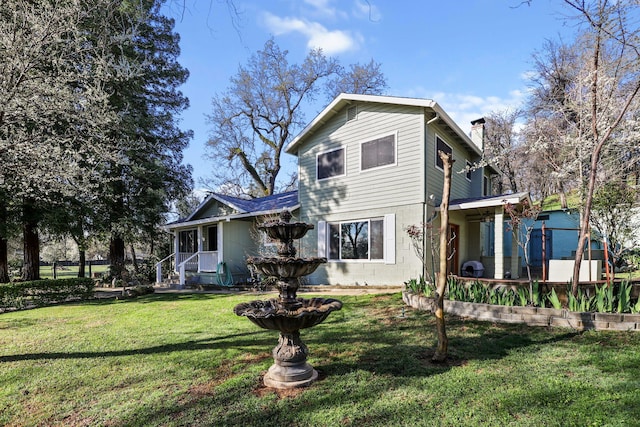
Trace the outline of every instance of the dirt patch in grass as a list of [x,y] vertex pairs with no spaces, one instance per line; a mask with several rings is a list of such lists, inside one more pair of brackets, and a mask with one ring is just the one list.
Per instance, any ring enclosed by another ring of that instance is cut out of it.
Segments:
[[[407,310],[403,306],[387,305],[386,306],[372,307],[367,309],[368,314],[374,317],[380,321],[383,325],[388,326],[394,325],[399,323],[406,319],[408,315]],[[376,297],[372,300],[383,300],[383,297]]]
[[438,362],[434,362],[432,359],[435,353],[435,349],[429,349],[422,353],[417,355],[417,359],[419,360],[421,365],[426,367],[443,368],[458,367],[467,365],[468,361],[467,359],[462,359],[449,354],[445,360]]
[[215,394],[216,387],[237,375],[239,371],[237,368],[238,364],[244,366],[261,362],[271,357],[270,353],[250,354],[246,353],[234,360],[225,360],[217,369],[215,378],[205,383],[196,384],[190,387],[187,392],[190,396],[195,397],[211,396]]

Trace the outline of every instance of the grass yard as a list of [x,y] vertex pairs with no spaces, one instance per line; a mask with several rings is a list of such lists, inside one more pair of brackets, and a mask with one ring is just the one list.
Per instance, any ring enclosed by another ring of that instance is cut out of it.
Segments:
[[[64,266],[58,265],[56,269],[56,274],[57,278],[72,278],[78,276],[78,266]],[[42,265],[40,268],[40,275],[42,279],[49,279],[53,278],[53,267],[51,266]],[[109,265],[91,265],[91,274],[98,273],[104,274],[107,273],[109,269]],[[85,267],[85,273],[86,277],[89,277],[89,267],[88,263]]]
[[433,316],[406,308],[406,317],[400,317],[403,305],[399,295],[338,297],[345,303],[342,311],[335,312],[322,324],[301,333],[310,350],[310,362],[320,373],[320,380],[307,389],[279,392],[261,386],[260,375],[272,364],[271,351],[277,341],[277,332],[262,330],[231,312],[235,304],[256,298],[252,295],[156,294],[133,300],[70,304],[0,315],[0,425],[129,426],[253,426],[640,426],[640,333],[585,332],[485,323],[448,318],[451,358],[445,365],[432,365],[429,358],[435,342]]

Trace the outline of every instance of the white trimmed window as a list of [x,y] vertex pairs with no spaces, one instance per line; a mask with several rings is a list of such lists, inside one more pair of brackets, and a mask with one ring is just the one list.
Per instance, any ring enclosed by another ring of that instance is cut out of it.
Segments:
[[318,248],[319,256],[327,258],[331,261],[378,261],[390,264],[395,264],[395,214],[390,214],[382,217],[350,221],[328,222],[320,221],[318,225]]
[[372,169],[384,166],[396,164],[396,132],[361,144],[361,170],[365,170]]
[[465,174],[466,178],[468,181],[472,181],[472,164],[468,161],[466,161]]
[[442,171],[444,166],[441,157],[440,159],[439,150],[447,154],[452,154],[452,147],[447,144],[438,136],[436,134],[435,153],[435,166]]
[[344,147],[342,147],[334,150],[321,153],[318,154],[316,160],[316,174],[317,180],[322,180],[345,175],[345,151]]

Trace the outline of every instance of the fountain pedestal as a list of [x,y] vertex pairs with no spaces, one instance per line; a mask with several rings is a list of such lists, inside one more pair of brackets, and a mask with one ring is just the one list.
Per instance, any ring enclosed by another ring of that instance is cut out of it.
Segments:
[[279,338],[278,345],[274,348],[272,353],[275,362],[269,369],[264,377],[264,382],[266,386],[277,388],[288,388],[304,386],[316,380],[318,375],[311,365],[307,363],[308,349],[306,345],[301,340],[299,331],[295,331],[291,333],[281,332]]
[[282,212],[280,220],[258,226],[272,238],[280,241],[278,256],[273,258],[248,258],[247,263],[252,265],[265,276],[276,277],[279,290],[279,298],[263,301],[259,300],[238,304],[234,309],[235,315],[244,316],[260,327],[280,331],[278,343],[272,352],[274,363],[268,370],[264,377],[264,384],[269,387],[280,388],[306,387],[318,378],[318,373],[307,361],[308,349],[300,336],[300,329],[312,327],[324,321],[332,311],[341,310],[342,302],[332,298],[317,298],[305,299],[297,297],[300,277],[310,274],[321,264],[326,262],[326,258],[295,258],[296,251],[293,245],[293,240],[302,238],[307,231],[313,228],[311,224],[290,222],[291,216],[290,212]]

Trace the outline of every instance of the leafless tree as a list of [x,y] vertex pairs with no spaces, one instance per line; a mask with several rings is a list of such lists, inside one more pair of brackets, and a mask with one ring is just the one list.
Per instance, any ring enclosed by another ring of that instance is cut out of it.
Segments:
[[[568,5],[576,11],[581,22],[585,24],[584,67],[579,75],[585,89],[575,96],[576,103],[580,108],[579,113],[589,125],[588,131],[575,137],[580,145],[587,148],[589,161],[585,169],[586,191],[578,245],[575,260],[572,285],[572,293],[577,294],[580,266],[589,234],[589,222],[599,169],[602,165],[601,160],[608,149],[617,146],[614,139],[617,132],[621,131],[621,125],[626,119],[633,120],[638,110],[638,95],[640,88],[640,26],[637,20],[640,12],[640,5],[636,2],[623,2],[600,0],[589,2],[585,0],[564,0]],[[631,137],[630,141],[638,140]]]
[[444,295],[446,290],[447,278],[447,267],[448,259],[447,255],[448,247],[449,211],[449,204],[451,189],[451,178],[453,162],[452,155],[439,151],[438,154],[442,160],[444,173],[442,200],[440,206],[439,257],[439,270],[437,276],[437,280],[435,306],[436,328],[438,341],[436,351],[431,359],[436,362],[441,362],[445,361],[448,354],[448,338],[446,334],[446,325],[444,315]]
[[520,191],[521,184],[519,184],[523,176],[523,147],[519,140],[519,134],[517,129],[518,121],[522,114],[520,109],[491,112],[486,118],[485,149],[485,155],[488,163],[497,167],[501,174],[497,184],[497,190],[500,195],[506,192],[516,192]]
[[320,49],[310,51],[301,64],[289,63],[287,50],[282,50],[271,38],[265,44],[263,49],[252,55],[246,66],[240,66],[238,72],[231,80],[231,84],[226,92],[215,96],[212,102],[212,111],[208,118],[212,128],[208,146],[211,160],[217,165],[211,182],[218,191],[257,197],[273,194],[276,190],[289,189],[295,186],[297,176],[292,176],[285,182],[281,183],[282,156],[284,147],[306,123],[303,111],[308,104],[313,101],[331,76],[332,89],[352,93],[376,93],[387,82],[374,61],[365,66],[352,66],[351,71],[347,71],[333,58],[326,57]]

